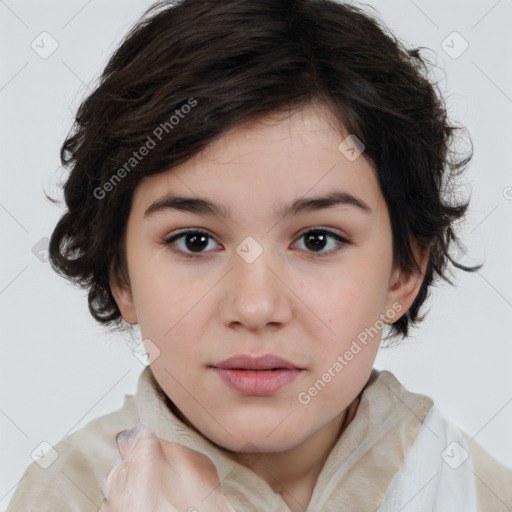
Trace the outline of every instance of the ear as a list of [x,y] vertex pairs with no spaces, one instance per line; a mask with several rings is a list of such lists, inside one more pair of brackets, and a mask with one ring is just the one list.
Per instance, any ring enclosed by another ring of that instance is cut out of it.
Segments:
[[421,248],[417,241],[413,240],[411,244],[414,256],[421,270],[421,274],[413,272],[407,274],[399,269],[394,269],[390,279],[390,284],[386,306],[386,311],[392,308],[392,304],[400,303],[402,314],[394,316],[392,320],[386,320],[387,324],[392,324],[401,318],[411,306],[417,295],[422,285],[426,268],[429,260],[430,248]]
[[130,286],[121,282],[118,276],[112,276],[109,281],[111,290],[123,318],[127,322],[131,324],[137,324],[138,320],[133,300],[132,292]]

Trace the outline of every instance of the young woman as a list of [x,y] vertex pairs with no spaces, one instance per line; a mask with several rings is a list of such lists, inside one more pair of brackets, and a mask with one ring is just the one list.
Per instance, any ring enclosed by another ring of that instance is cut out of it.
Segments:
[[110,60],[97,87],[78,110],[75,130],[62,145],[62,163],[72,168],[64,189],[67,209],[51,237],[50,258],[54,270],[88,289],[91,314],[105,326],[120,329],[138,323],[150,363],[141,374],[136,395],[126,397],[122,409],[97,419],[54,446],[60,457],[44,471],[35,463],[28,468],[7,511],[62,510],[117,512],[234,511],[503,511],[512,509],[512,471],[491,458],[478,444],[439,414],[430,397],[408,392],[390,372],[372,369],[386,324],[392,337],[406,337],[436,280],[444,278],[448,262],[465,271],[476,270],[457,263],[448,252],[456,237],[452,225],[464,216],[468,204],[451,204],[445,200],[472,155],[458,159],[450,152],[456,129],[448,120],[443,100],[426,76],[427,65],[417,50],[407,50],[373,17],[353,5],[327,0],[185,0],[155,4],[125,39]]

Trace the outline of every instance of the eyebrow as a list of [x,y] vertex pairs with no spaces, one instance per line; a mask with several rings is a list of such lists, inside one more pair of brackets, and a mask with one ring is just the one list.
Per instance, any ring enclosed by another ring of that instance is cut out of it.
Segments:
[[[298,198],[287,204],[281,205],[273,214],[274,220],[278,221],[288,217],[330,208],[340,205],[347,205],[367,214],[371,214],[372,210],[363,200],[347,192],[341,191],[334,191],[329,193],[308,198]],[[214,202],[208,199],[199,197],[189,197],[169,194],[152,203],[146,210],[144,214],[144,218],[150,217],[171,210],[186,212],[197,215],[214,216],[230,219],[232,218],[231,211],[226,205]]]

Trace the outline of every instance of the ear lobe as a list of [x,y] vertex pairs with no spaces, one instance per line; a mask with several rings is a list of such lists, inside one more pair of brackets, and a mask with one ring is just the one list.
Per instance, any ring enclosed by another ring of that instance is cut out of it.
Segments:
[[[388,294],[387,309],[397,302],[401,304],[402,308],[403,314],[409,309],[417,296],[422,284],[429,259],[430,252],[429,248],[420,248],[418,244],[414,242],[413,249],[415,258],[421,270],[421,275],[415,272],[405,273],[400,269],[396,269],[393,274]],[[396,322],[402,315],[395,317],[389,324]]]
[[131,324],[137,324],[138,320],[133,300],[132,292],[129,286],[126,285],[119,282],[118,278],[112,276],[109,281],[112,294],[117,304],[123,318],[127,322]]

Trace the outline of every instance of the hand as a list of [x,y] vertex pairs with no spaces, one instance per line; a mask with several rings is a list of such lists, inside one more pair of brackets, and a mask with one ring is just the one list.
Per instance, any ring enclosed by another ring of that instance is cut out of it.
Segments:
[[116,437],[122,459],[112,470],[107,479],[108,493],[100,508],[102,512],[236,512],[228,502],[221,489],[220,482],[215,465],[208,457],[187,447],[157,437],[151,429],[142,423],[138,423],[131,429],[123,432]]

